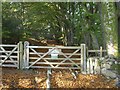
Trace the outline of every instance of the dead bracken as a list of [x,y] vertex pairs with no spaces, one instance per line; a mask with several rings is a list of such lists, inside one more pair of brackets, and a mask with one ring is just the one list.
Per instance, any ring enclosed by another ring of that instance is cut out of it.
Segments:
[[[69,70],[53,70],[51,76],[51,88],[116,88],[114,82],[115,84],[115,80],[108,80],[102,75],[84,75],[80,73],[78,75],[76,80],[72,75]],[[3,68],[2,71],[2,81],[3,87],[1,88],[46,88],[46,81],[47,77],[46,74],[47,70],[45,69],[40,69],[28,70],[30,71],[26,70],[25,71],[21,70],[18,70],[13,68],[9,69],[7,68]]]

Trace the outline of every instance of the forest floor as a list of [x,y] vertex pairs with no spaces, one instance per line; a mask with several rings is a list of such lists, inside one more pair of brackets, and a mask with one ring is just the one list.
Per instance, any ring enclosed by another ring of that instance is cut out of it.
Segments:
[[[51,88],[116,88],[115,85],[115,80],[110,80],[106,79],[103,75],[88,75],[78,74],[77,79],[74,79],[72,74],[71,74],[69,70],[52,70],[51,81]],[[47,76],[46,74],[47,70],[45,69],[36,69],[32,70],[34,69],[26,70],[19,70],[12,68],[3,68],[2,71],[2,78],[3,90],[7,90],[4,88],[46,88],[46,78],[47,80],[46,76]]]

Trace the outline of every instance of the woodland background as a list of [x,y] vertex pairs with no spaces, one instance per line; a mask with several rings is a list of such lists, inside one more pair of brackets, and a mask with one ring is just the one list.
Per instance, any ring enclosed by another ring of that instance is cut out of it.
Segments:
[[114,49],[118,52],[114,54],[118,56],[119,56],[120,50],[120,2],[2,2],[2,43],[7,44],[14,44],[19,42],[20,41],[27,41],[25,40],[37,42],[36,45],[42,45],[39,43],[46,43],[45,41],[53,40],[56,44],[58,44],[68,46],[78,46],[82,43],[85,43],[88,47],[90,49],[97,49],[101,46],[105,49],[107,49],[107,44],[111,44]]

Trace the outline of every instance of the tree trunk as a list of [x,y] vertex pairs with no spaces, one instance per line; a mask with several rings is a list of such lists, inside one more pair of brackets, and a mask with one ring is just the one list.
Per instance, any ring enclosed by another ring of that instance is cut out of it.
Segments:
[[118,18],[118,52],[120,58],[120,15]]
[[102,10],[104,10],[104,12],[102,12],[102,17],[103,17],[102,21],[103,19],[104,29],[106,42],[107,46],[108,54],[110,54],[111,56],[111,54],[115,56],[117,55],[118,45],[118,36],[117,32],[118,34],[117,29],[117,20],[116,16],[117,18],[116,14],[117,16],[115,8],[115,3],[113,2],[111,3],[102,3]]
[[[0,44],[2,44],[2,2],[0,2]],[[0,79],[1,79],[1,78],[0,77]]]
[[102,5],[103,6],[101,2],[98,2],[98,7],[100,15],[101,27],[102,34],[103,42],[102,43],[103,49],[106,49],[106,42],[105,35],[105,31],[104,18],[104,10],[102,9]]
[[117,13],[118,19],[117,17],[118,21],[118,55],[120,59],[120,2],[116,2]]

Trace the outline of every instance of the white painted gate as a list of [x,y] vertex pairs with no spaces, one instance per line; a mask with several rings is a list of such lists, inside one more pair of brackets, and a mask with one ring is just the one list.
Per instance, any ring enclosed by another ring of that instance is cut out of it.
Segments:
[[21,60],[20,57],[21,56],[22,57],[20,53],[22,49],[21,44],[22,46],[22,42],[21,42],[16,45],[0,45],[0,66],[5,67],[15,67],[19,69],[19,65],[20,65],[19,61]]
[[[77,47],[73,46],[38,46],[31,46],[30,47],[29,42],[25,41],[27,42],[24,42],[24,48],[22,42],[20,42],[16,45],[0,45],[0,66],[5,67],[15,67],[19,69],[39,68],[56,69],[80,69],[81,71],[81,73],[92,73],[90,74],[96,73],[97,68],[99,67],[98,65],[98,61],[100,61],[102,57],[102,53],[105,52],[106,52],[106,50],[102,50],[102,48],[99,50],[87,50],[85,44],[80,44],[82,45]],[[95,53],[97,52],[101,55],[97,57],[94,56],[92,57],[89,57],[89,53]]]
[[[30,47],[29,42],[25,42],[24,45],[24,60],[25,64],[24,62],[25,66],[24,64],[25,67],[23,67],[28,69],[31,68],[51,68],[55,69],[53,68],[60,69],[81,69],[81,62],[84,63],[85,62],[80,59],[86,59],[82,57],[86,56],[85,54],[81,54],[82,50],[83,50],[85,49],[81,49],[81,46],[77,47],[63,46],[52,46],[54,47],[50,46],[52,47],[46,46],[31,46]],[[83,68],[83,63],[82,65]],[[85,65],[84,67],[86,68]]]

